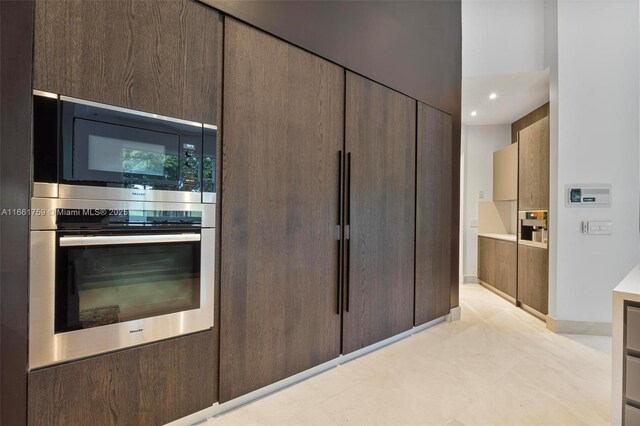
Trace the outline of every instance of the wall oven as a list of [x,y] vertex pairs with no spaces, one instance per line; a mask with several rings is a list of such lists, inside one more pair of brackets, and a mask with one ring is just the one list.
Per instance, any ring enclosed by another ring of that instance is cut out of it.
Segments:
[[33,196],[57,198],[163,201],[168,202],[215,202],[216,126],[117,107],[35,90],[34,95],[34,178]]
[[30,258],[29,368],[32,369],[211,328],[214,320],[215,204],[193,203],[130,202],[103,200],[32,198]]

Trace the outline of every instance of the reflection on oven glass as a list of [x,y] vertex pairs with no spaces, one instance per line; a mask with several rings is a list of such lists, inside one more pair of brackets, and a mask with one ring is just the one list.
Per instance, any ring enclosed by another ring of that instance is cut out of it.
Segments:
[[199,242],[191,244],[174,244],[170,243],[134,245],[69,247],[63,253],[64,260],[63,279],[59,281],[56,321],[56,332],[61,332],[100,326],[194,309],[200,307],[200,249]]

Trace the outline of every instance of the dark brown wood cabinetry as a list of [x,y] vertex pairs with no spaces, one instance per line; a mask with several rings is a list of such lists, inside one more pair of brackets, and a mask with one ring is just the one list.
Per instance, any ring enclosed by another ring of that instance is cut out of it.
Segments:
[[545,315],[548,313],[548,250],[543,248],[533,247],[521,244],[518,248],[518,301],[523,304]]
[[215,124],[218,76],[217,57],[220,53],[221,41],[218,28],[221,24],[219,13],[193,0],[162,1],[158,0],[140,1],[129,0],[107,1],[56,1],[38,0],[36,4],[34,78],[34,89],[190,120]]
[[491,286],[514,299],[516,299],[518,254],[517,253],[518,247],[516,242],[509,241],[480,236],[478,239],[478,263],[477,267],[479,280]]
[[346,243],[348,271],[345,284],[343,328],[343,353],[348,353],[410,329],[413,323],[414,277],[416,101],[355,74],[347,71],[346,82],[345,146],[348,154],[347,165],[348,182],[346,206],[350,237]]
[[338,304],[338,289],[339,157],[343,142],[344,71],[340,67],[241,23],[227,18],[225,25],[225,60],[221,251],[221,333],[220,400],[225,401],[292,375],[338,356],[340,351],[340,314]]
[[452,117],[418,101],[417,127],[416,215],[415,294],[415,325],[419,325],[448,314],[450,310],[451,232],[450,224],[452,207]]
[[211,333],[207,331],[199,333],[45,369],[29,373],[29,384],[28,423],[35,426],[50,425],[161,425],[211,406],[214,402],[213,353]]
[[549,133],[549,118],[548,116],[519,131],[519,171],[518,175],[519,199],[519,210],[548,210],[549,200],[549,160],[550,156]]

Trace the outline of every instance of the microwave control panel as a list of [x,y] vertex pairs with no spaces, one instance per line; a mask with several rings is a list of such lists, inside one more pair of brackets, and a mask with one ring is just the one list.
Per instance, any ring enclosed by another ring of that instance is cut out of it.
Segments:
[[566,205],[572,207],[611,207],[611,185],[591,185],[579,184],[577,185],[567,185],[566,190]]

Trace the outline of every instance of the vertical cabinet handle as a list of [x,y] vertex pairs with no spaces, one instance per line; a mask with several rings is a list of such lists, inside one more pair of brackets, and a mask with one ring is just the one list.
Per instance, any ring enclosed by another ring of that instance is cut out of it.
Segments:
[[351,152],[347,153],[346,169],[347,167],[346,176],[347,183],[345,184],[346,190],[345,198],[346,200],[345,214],[344,247],[345,254],[344,258],[345,268],[343,274],[343,280],[345,288],[345,308],[346,312],[349,312],[350,304],[350,279],[349,275],[350,267],[350,229],[351,207]]
[[337,254],[338,252],[337,267],[337,301],[336,312],[339,316],[341,314],[342,294],[343,270],[343,233],[342,228],[343,202],[344,194],[343,196],[344,180],[344,167],[343,152],[341,149],[338,153],[339,174],[338,185],[338,200],[337,223],[337,241],[338,247]]

